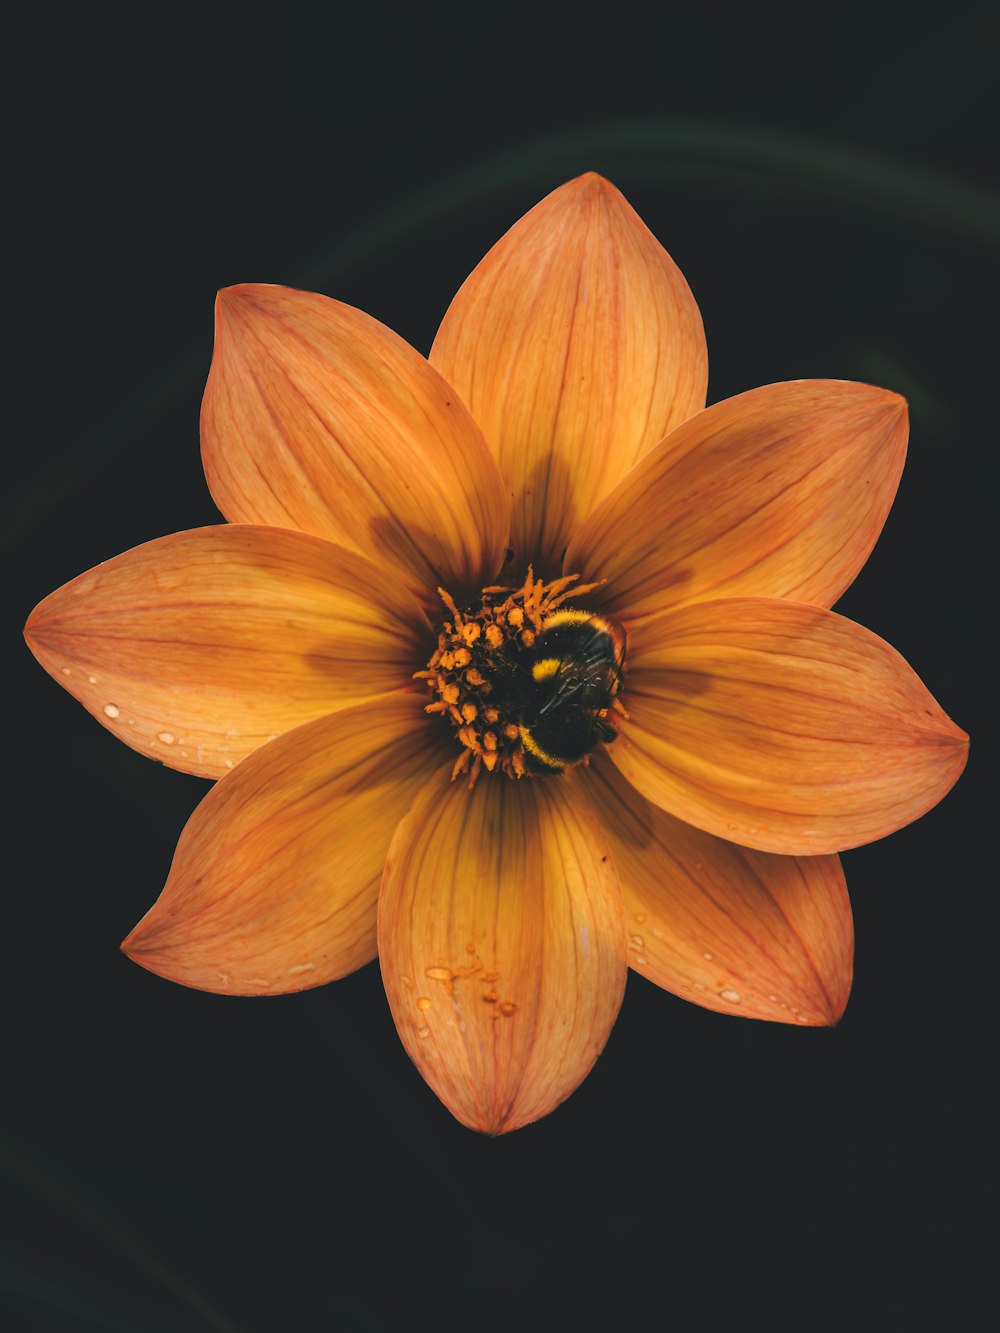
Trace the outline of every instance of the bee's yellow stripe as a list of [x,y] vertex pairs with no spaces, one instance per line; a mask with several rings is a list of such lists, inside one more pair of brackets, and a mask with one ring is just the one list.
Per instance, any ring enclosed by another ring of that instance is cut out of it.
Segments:
[[537,681],[541,681],[555,675],[559,668],[561,659],[553,657],[541,659],[535,662],[532,668],[533,678]]
[[542,625],[543,632],[563,625],[591,623],[597,629],[610,634],[611,628],[608,621],[588,611],[569,609],[560,609],[543,620]]
[[565,762],[551,755],[542,749],[533,738],[529,729],[522,725],[520,729],[520,738],[524,747],[535,759],[549,767],[559,770],[565,768]]

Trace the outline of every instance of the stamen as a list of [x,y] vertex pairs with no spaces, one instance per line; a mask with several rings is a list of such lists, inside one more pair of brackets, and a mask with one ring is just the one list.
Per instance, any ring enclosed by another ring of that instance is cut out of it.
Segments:
[[[560,773],[573,763],[586,762],[590,747],[613,738],[608,709],[627,717],[617,697],[622,673],[625,634],[598,615],[580,609],[562,610],[564,604],[594,591],[600,583],[579,584],[574,573],[546,583],[529,568],[521,586],[493,585],[483,588],[479,609],[460,609],[446,588],[438,590],[448,617],[439,624],[437,643],[425,669],[414,673],[414,679],[424,681],[433,696],[424,711],[448,717],[460,747],[452,769],[452,781],[465,774],[472,788],[481,772],[501,772],[513,780],[541,772]],[[573,632],[588,634],[597,635],[597,655],[588,643],[588,655],[573,657]],[[546,652],[537,661],[532,652],[544,632]],[[609,646],[602,651],[601,634],[607,636]]]

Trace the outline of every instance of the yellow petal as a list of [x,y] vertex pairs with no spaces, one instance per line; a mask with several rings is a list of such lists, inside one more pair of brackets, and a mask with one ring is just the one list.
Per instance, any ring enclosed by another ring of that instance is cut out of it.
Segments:
[[837,1022],[846,1006],[852,980],[853,922],[843,872],[838,856],[796,857],[768,854],[726,842],[676,819],[646,800],[618,774],[607,757],[599,753],[584,776],[602,818],[622,884],[627,913],[630,966],[656,984],[696,1004],[728,1014],[781,1022],[824,1025]]
[[871,632],[827,610],[777,599],[751,598],[696,603],[641,623],[631,635],[625,702],[630,717],[609,753],[622,774],[651,801],[678,817],[720,837],[763,850],[793,855],[821,854],[873,841],[918,818],[946,794],[965,766],[968,738],[953,724],[900,655]]
[[610,614],[633,619],[691,601],[740,595],[780,596],[829,607],[852,582],[870,553],[892,504],[905,456],[907,433],[906,404],[899,396],[867,385],[833,381],[800,381],[766,386],[713,405],[676,429],[643,459],[575,533],[566,556],[566,568],[588,580],[607,578],[600,605]]
[[624,953],[624,916],[617,878],[599,825],[575,782],[557,778],[519,782],[483,777],[471,793],[464,783],[448,784],[446,771],[437,786],[426,787],[399,828],[390,850],[379,904],[379,954],[388,999],[403,1043],[425,1079],[453,1114],[467,1126],[497,1135],[546,1115],[581,1083],[603,1047],[620,1006],[627,970]]
[[92,569],[50,595],[34,610],[24,633],[41,664],[105,726],[132,747],[177,769],[217,779],[272,736],[369,696],[407,684],[421,653],[417,646],[421,614],[414,600],[392,577],[354,553],[302,533],[245,526],[219,526],[184,532],[149,542]]
[[422,697],[401,692],[379,698],[307,724],[263,747],[208,792],[184,829],[162,895],[121,946],[134,961],[164,977],[198,989],[235,994],[276,994],[317,986],[355,970],[375,957],[377,898],[385,857],[394,831],[418,789],[441,764],[441,752],[433,725],[422,711]]
[[214,499],[229,521],[294,528],[321,536],[387,563],[418,592],[431,594],[441,582],[453,592],[476,590],[493,578],[502,561],[508,533],[508,503],[500,477],[479,430],[452,388],[400,337],[364,313],[325,297],[274,286],[243,285],[221,292],[217,302],[215,351],[202,410],[202,447],[206,474]]
[[704,406],[708,357],[700,315],[681,272],[615,187],[591,172],[554,191],[533,208],[495,245],[459,290],[446,314],[431,352],[431,361],[456,388],[482,428],[513,494],[512,544],[517,562],[533,561],[543,572],[557,570],[569,536],[591,509],[663,435]]

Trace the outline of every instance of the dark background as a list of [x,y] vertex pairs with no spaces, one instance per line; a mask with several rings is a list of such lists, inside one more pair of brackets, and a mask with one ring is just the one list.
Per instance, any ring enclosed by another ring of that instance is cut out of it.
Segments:
[[[997,198],[994,192],[996,5],[956,1],[927,19],[917,7],[803,6],[787,22],[756,7],[619,5],[545,29],[537,9],[401,6],[209,9],[195,21],[157,11],[38,5],[7,38],[5,321],[10,342],[3,474],[6,721],[0,1142],[0,1327],[125,1333],[584,1328],[815,1333],[846,1329],[977,1330],[997,1298],[988,1178],[996,1129],[989,1086],[997,973],[985,915],[995,895],[993,759]],[[154,536],[217,520],[200,472],[197,427],[217,287],[246,279],[313,287],[368,310],[426,351],[452,292],[493,241],[543,193],[588,167],[613,178],[681,265],[698,297],[709,336],[712,401],[765,382],[815,375],[875,381],[909,396],[912,448],[896,507],[868,567],[838,606],[895,644],[974,741],[969,769],[953,794],[915,827],[845,857],[858,934],[854,997],[836,1031],[802,1030],[733,1020],[693,1008],[634,976],[607,1049],[583,1087],[546,1121],[494,1142],[459,1127],[420,1080],[396,1039],[375,965],[329,988],[269,1001],[220,998],[172,986],[128,963],[116,945],[160,891],[180,827],[206,787],[119,746],[37,667],[20,642],[20,624],[42,595],[97,562]]]

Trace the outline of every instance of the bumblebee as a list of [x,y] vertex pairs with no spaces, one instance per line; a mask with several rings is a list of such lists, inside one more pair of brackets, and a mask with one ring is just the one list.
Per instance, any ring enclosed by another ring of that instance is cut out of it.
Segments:
[[580,610],[560,610],[548,617],[530,649],[523,650],[514,670],[513,712],[518,722],[526,766],[536,774],[557,773],[584,759],[600,742],[611,743],[618,733],[606,716],[620,688],[625,652],[625,632],[602,617]]

